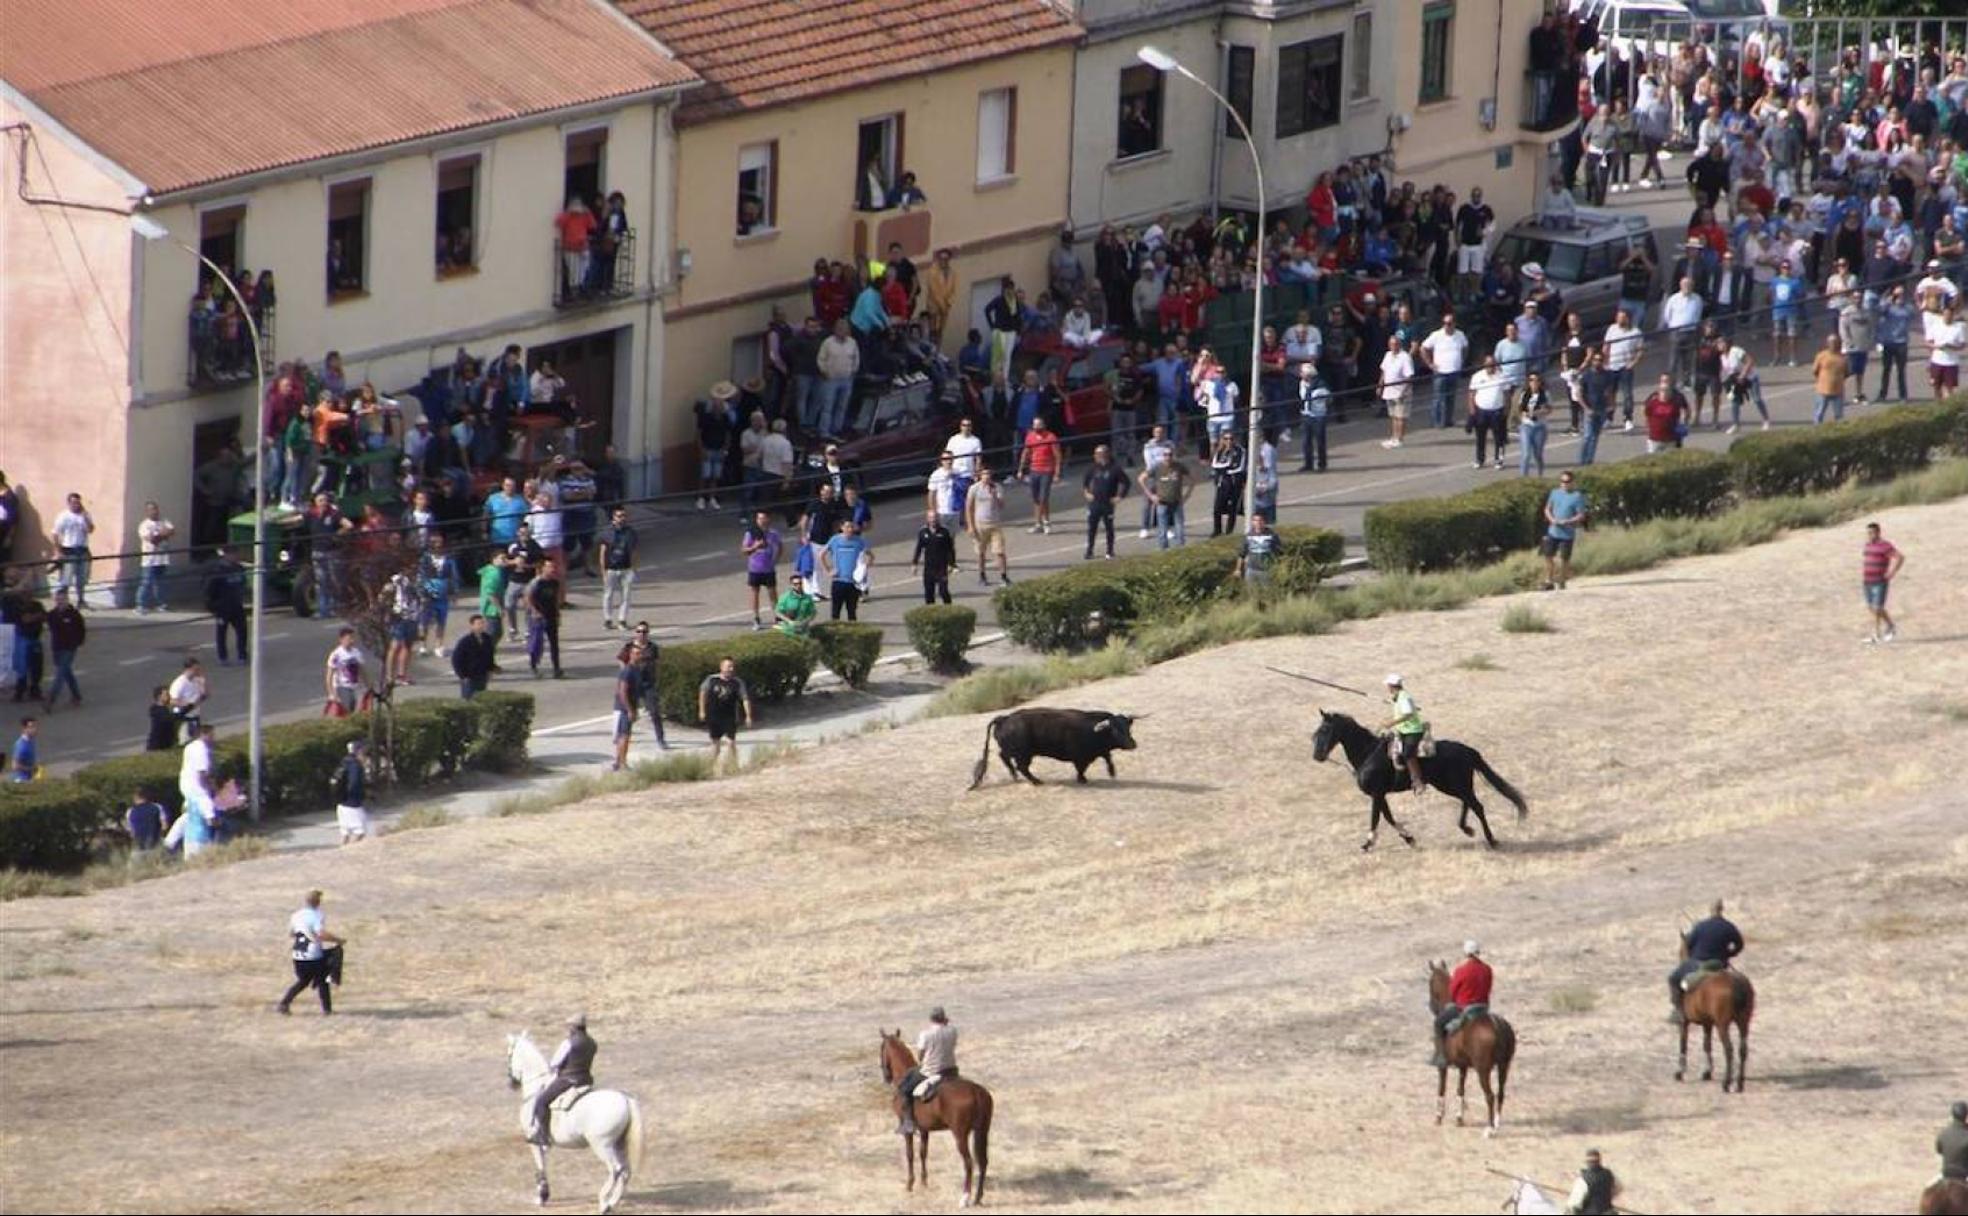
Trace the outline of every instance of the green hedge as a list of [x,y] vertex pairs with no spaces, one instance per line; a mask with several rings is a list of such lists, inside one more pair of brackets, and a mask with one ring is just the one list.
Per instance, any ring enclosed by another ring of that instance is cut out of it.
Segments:
[[965,654],[977,622],[976,611],[963,605],[927,604],[912,609],[905,614],[904,621],[912,647],[938,672],[953,673],[963,670]]
[[[1579,470],[1579,485],[1586,495],[1593,522],[1628,526],[1659,518],[1689,518],[1707,516],[1729,504],[1732,492],[1731,461],[1723,455],[1696,449],[1681,449],[1610,465],[1596,465]],[[1538,510],[1541,524],[1542,496]]]
[[820,661],[836,676],[853,688],[864,688],[875,663],[880,657],[883,641],[883,629],[878,625],[853,622],[824,622],[813,627],[809,636],[817,648]]
[[1961,442],[1968,401],[1958,397],[1943,403],[1899,406],[1866,416],[1815,427],[1756,433],[1738,439],[1729,450],[1735,485],[1747,497],[1798,495],[1834,489],[1855,478],[1861,481],[1879,481],[1927,466],[1934,452]]
[[688,725],[697,725],[698,689],[703,680],[717,671],[722,657],[731,656],[755,703],[774,703],[803,692],[819,656],[816,644],[773,631],[734,635],[725,639],[671,645],[661,651],[658,673],[659,704],[664,717]]
[[1554,482],[1522,478],[1496,483],[1456,495],[1403,500],[1368,509],[1363,525],[1369,559],[1376,569],[1418,571],[1481,563],[1538,542],[1542,506]]
[[[176,815],[183,807],[178,787],[180,749],[113,757],[84,767],[65,779],[0,788],[0,865],[37,869],[72,868],[87,860],[95,834],[118,823],[131,793],[141,786]],[[533,709],[530,694],[486,691],[469,702],[439,698],[407,700],[397,707],[394,757],[399,784],[421,786],[469,767],[506,771],[525,766]],[[332,807],[331,779],[351,740],[368,737],[371,727],[367,714],[344,719],[320,718],[268,727],[263,736],[262,809],[268,818],[319,811]],[[214,760],[217,779],[246,781],[250,771],[247,738],[237,735],[220,738]]]
[[[1225,537],[1164,551],[1103,562],[1089,562],[998,590],[995,599],[1000,626],[1017,643],[1040,650],[1084,647],[1137,623],[1172,619],[1242,590],[1233,577],[1239,538]],[[1343,553],[1343,539],[1337,533],[1313,527],[1290,526],[1277,529],[1284,541],[1273,570],[1273,593],[1308,593]]]

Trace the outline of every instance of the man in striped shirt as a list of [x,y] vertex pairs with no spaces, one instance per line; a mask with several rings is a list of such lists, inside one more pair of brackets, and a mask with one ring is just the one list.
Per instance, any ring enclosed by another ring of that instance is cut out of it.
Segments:
[[1890,542],[1883,539],[1878,523],[1869,523],[1866,528],[1867,541],[1862,550],[1862,577],[1865,599],[1872,616],[1872,631],[1864,641],[1868,644],[1893,641],[1897,635],[1895,625],[1885,606],[1891,581],[1899,572],[1904,562],[1904,555]]

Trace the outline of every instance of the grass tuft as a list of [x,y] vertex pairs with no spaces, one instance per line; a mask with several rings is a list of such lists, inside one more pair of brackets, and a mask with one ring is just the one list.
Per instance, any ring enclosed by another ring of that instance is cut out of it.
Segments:
[[1555,632],[1556,628],[1551,621],[1535,608],[1524,604],[1509,606],[1503,615],[1500,625],[1503,632],[1517,634],[1545,634]]
[[1597,989],[1582,985],[1568,985],[1552,991],[1547,1002],[1554,1013],[1567,1014],[1578,1014],[1589,1013],[1597,1007],[1599,1000]]
[[1501,670],[1500,665],[1485,653],[1475,653],[1458,660],[1454,666],[1459,669],[1468,671],[1487,672]]
[[272,847],[262,836],[244,836],[183,860],[178,855],[155,850],[142,853],[120,852],[89,865],[74,874],[56,874],[10,869],[0,870],[0,902],[23,898],[74,897],[194,870],[212,869],[267,855]]
[[401,815],[388,830],[392,835],[444,826],[454,821],[449,812],[442,807],[425,804],[415,807]]

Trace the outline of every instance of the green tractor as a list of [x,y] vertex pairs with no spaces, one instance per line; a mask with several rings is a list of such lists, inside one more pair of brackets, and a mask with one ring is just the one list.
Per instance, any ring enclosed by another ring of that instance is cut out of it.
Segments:
[[[332,494],[345,516],[359,523],[373,506],[395,521],[404,507],[396,476],[403,455],[399,448],[383,446],[350,456],[329,454],[321,458],[328,475],[322,487]],[[286,597],[297,616],[313,617],[319,604],[304,512],[269,504],[265,521],[266,581],[269,591]],[[251,553],[254,540],[254,515],[248,511],[234,515],[228,522],[228,544],[239,554]]]

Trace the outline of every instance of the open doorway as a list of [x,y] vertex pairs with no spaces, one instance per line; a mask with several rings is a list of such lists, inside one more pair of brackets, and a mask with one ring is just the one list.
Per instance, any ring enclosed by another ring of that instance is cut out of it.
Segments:
[[902,162],[902,114],[893,114],[859,123],[857,140],[856,181],[857,207],[862,210],[881,210],[887,208],[889,193],[896,185]]

